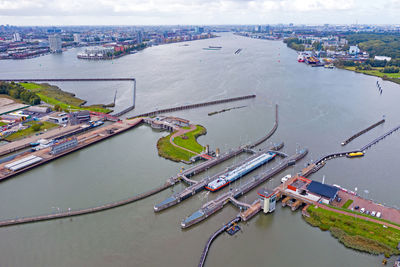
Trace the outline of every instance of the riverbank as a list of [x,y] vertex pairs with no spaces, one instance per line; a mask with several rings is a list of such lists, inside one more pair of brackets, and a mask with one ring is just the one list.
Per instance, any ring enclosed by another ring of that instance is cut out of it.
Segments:
[[46,103],[54,106],[58,105],[62,110],[87,110],[104,113],[109,113],[113,110],[106,108],[106,105],[98,105],[84,106],[86,101],[76,97],[75,94],[63,91],[59,87],[47,84],[27,83],[20,83],[24,88],[29,90],[39,96],[42,101]]
[[307,223],[308,223],[315,227],[319,227],[322,231],[330,231],[332,236],[336,238],[347,247],[360,251],[376,255],[383,254],[387,257],[400,254],[400,252],[397,248],[400,238],[400,230],[390,227],[385,227],[381,224],[361,219],[356,216],[351,216],[314,206],[311,206],[306,209],[310,217],[304,217]]
[[344,67],[338,66],[337,67],[339,68],[364,74],[381,78],[384,80],[386,80],[391,81],[395,83],[400,84],[400,73],[386,73],[380,72],[380,69],[384,69],[382,68],[372,68],[372,70],[357,70],[356,67],[348,67],[342,66]]
[[190,162],[190,158],[200,153],[205,149],[197,142],[197,138],[202,135],[205,135],[207,132],[206,128],[200,125],[196,125],[193,131],[186,131],[191,129],[187,127],[182,128],[182,130],[187,130],[179,133],[181,131],[176,131],[165,137],[159,139],[157,143],[157,147],[159,156],[169,159],[176,162]]

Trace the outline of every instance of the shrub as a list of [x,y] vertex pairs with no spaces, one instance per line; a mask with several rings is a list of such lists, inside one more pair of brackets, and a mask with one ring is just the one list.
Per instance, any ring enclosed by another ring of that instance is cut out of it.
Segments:
[[34,124],[31,126],[34,131],[39,131],[40,130],[42,125],[38,123]]

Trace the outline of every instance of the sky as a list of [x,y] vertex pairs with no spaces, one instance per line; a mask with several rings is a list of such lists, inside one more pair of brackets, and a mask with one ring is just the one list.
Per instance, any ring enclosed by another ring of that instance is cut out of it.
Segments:
[[276,24],[280,23],[311,24],[400,24],[400,0],[0,0],[0,24],[21,25],[178,25],[211,25],[234,24]]

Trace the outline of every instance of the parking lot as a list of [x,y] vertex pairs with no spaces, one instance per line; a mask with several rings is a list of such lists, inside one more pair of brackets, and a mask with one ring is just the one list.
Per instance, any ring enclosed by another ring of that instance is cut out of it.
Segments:
[[[396,209],[384,206],[382,204],[374,203],[373,201],[365,199],[355,195],[339,190],[338,195],[342,200],[339,202],[335,201],[331,204],[334,206],[341,207],[345,204],[348,199],[352,199],[353,203],[347,208],[361,213],[360,211],[363,207],[367,211],[371,212],[373,211],[381,213],[381,219],[388,220],[395,223],[400,224],[400,211]],[[355,208],[357,205],[359,208],[357,211]]]

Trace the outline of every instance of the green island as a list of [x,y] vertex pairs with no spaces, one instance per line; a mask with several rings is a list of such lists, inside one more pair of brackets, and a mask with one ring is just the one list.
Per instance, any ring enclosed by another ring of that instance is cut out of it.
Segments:
[[50,85],[45,83],[44,84],[28,83],[20,83],[23,87],[31,92],[36,94],[41,100],[49,104],[55,106],[59,106],[63,110],[88,110],[97,112],[108,113],[112,111],[104,105],[100,105],[82,106],[87,102],[78,98],[72,93],[66,92],[55,86]]
[[[171,136],[175,134],[176,131],[172,133],[165,137],[159,139],[157,143],[158,154],[162,157],[169,159],[176,162],[180,162],[182,161],[186,162],[190,162],[190,158],[196,155],[195,153],[201,153],[205,149],[197,141],[198,137],[207,133],[206,128],[200,125],[196,125],[196,129],[195,129],[180,136],[175,137],[173,141],[176,145],[187,149],[194,152],[192,153],[188,151],[175,146],[171,144],[170,140]],[[183,127],[184,130],[190,129],[190,127]]]
[[377,255],[379,254],[383,254],[387,257],[400,254],[400,252],[397,248],[400,238],[400,230],[389,227],[385,228],[383,225],[354,217],[323,209],[315,206],[311,206],[306,209],[310,217],[304,217],[305,221],[315,227],[319,227],[323,231],[330,231],[331,235],[336,238],[347,247],[360,251]]
[[20,130],[12,134],[5,138],[8,141],[13,141],[24,138],[30,136],[31,136],[41,131],[52,129],[60,126],[57,124],[45,121],[41,122],[31,121],[31,122],[24,123],[24,125],[31,126],[23,130]]

